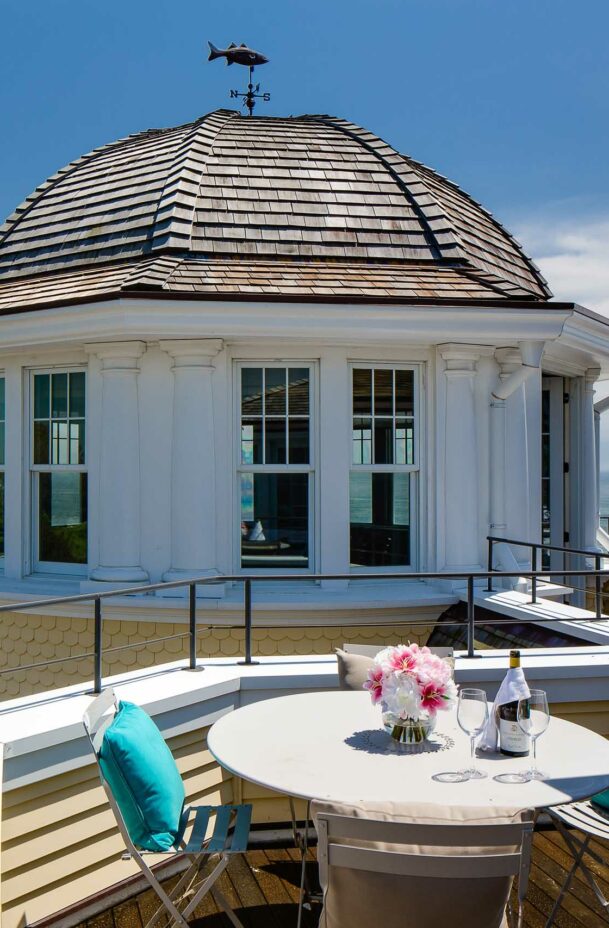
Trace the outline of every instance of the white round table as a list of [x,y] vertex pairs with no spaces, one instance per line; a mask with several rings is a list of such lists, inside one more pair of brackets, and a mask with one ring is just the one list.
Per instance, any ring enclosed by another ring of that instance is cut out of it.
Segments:
[[548,728],[538,741],[538,766],[549,775],[547,780],[507,785],[492,779],[498,773],[527,769],[531,759],[481,754],[476,761],[489,777],[457,783],[434,782],[432,775],[469,766],[469,739],[458,727],[455,711],[439,712],[435,733],[424,748],[404,749],[382,731],[380,707],[373,707],[367,692],[331,691],[286,696],[260,701],[230,712],[213,725],[208,735],[208,748],[220,765],[235,775],[285,795],[307,799],[328,799],[347,802],[378,801],[430,802],[445,805],[484,806],[490,803],[508,809],[540,808],[587,797],[609,786],[609,740],[581,726],[553,717]]

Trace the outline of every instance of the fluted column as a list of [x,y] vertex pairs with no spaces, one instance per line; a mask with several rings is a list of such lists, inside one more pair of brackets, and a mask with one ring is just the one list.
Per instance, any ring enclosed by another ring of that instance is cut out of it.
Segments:
[[[162,579],[169,581],[216,574],[216,496],[212,378],[214,370],[213,359],[223,347],[220,339],[186,339],[182,340],[161,341],[160,345],[173,359],[174,388],[173,407],[171,500],[171,566]],[[212,595],[219,595],[219,590],[215,586],[208,588]]]
[[112,582],[143,582],[149,577],[140,565],[140,467],[138,385],[139,361],[146,349],[145,342],[134,341],[88,345],[87,350],[101,359],[102,398],[101,407],[101,432],[100,489],[98,520],[99,528],[99,565],[90,574],[92,580]]
[[584,548],[597,549],[598,504],[597,495],[597,469],[596,436],[594,409],[594,385],[600,373],[598,368],[587,369],[584,379],[584,388],[582,408],[582,474],[583,514],[582,524]]
[[479,568],[478,520],[478,457],[474,391],[477,359],[481,356],[477,346],[459,345],[440,346],[440,353],[445,362],[446,399],[445,414],[444,508],[445,512],[445,563],[447,571]]

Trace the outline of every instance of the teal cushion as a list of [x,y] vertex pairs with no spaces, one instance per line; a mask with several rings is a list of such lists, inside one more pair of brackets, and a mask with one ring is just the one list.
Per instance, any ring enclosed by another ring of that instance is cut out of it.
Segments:
[[171,849],[181,837],[181,822],[185,797],[183,782],[171,753],[155,723],[140,707],[128,702],[121,702],[117,714],[104,735],[99,757],[100,767],[122,814],[129,835],[136,846],[149,851],[166,851]]
[[609,789],[607,789],[593,796],[591,800],[592,804],[601,807],[605,811],[609,811]]

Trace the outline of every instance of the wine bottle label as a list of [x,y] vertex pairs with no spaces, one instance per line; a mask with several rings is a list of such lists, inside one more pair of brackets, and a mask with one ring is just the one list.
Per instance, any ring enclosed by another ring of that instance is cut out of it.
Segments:
[[499,720],[499,744],[502,749],[515,753],[528,752],[529,748],[529,741],[528,737],[522,730],[516,721],[512,721],[501,718]]

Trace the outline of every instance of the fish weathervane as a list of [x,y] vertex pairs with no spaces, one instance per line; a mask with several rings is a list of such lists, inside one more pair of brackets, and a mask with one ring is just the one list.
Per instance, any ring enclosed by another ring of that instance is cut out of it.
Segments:
[[266,102],[270,101],[270,93],[264,92],[259,94],[260,84],[253,85],[253,74],[255,66],[266,64],[269,59],[256,50],[250,48],[244,43],[239,46],[232,42],[226,49],[217,48],[212,42],[208,42],[209,50],[208,62],[224,57],[228,66],[234,63],[249,67],[249,81],[246,93],[231,89],[230,94],[231,99],[243,97],[250,116],[253,115],[256,99],[260,99]]

